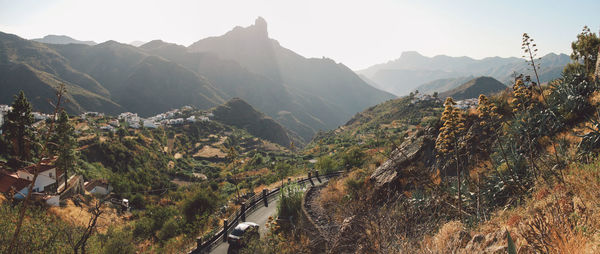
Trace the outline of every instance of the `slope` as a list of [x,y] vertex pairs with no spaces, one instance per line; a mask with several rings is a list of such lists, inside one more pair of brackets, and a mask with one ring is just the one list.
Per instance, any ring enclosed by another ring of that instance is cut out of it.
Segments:
[[70,66],[69,61],[52,49],[43,44],[26,40],[13,35],[0,32],[0,73],[2,73],[0,80],[0,103],[9,104],[12,100],[12,95],[20,90],[24,90],[29,98],[33,101],[33,106],[37,109],[45,111],[50,110],[51,106],[46,99],[54,97],[56,88],[63,83],[68,91],[67,98],[70,102],[65,105],[67,110],[73,113],[82,111],[86,108],[94,107],[95,109],[109,113],[115,113],[121,111],[121,106],[108,99],[108,91],[90,76],[74,69]]
[[440,98],[452,97],[453,99],[458,100],[473,98],[477,98],[480,94],[489,95],[505,90],[508,87],[497,80],[493,78],[489,77],[478,77],[463,84],[458,87],[440,94]]
[[230,125],[246,130],[253,135],[286,147],[289,147],[292,140],[288,134],[285,128],[271,118],[266,116],[262,113],[257,111],[250,105],[241,99],[237,98],[233,98],[226,103],[217,107],[212,110],[215,120]]

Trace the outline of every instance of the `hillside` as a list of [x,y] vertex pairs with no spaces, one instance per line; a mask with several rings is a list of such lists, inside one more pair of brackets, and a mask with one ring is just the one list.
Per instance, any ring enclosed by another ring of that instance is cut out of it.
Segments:
[[506,90],[507,86],[501,83],[495,79],[490,77],[477,77],[449,91],[444,92],[439,94],[439,97],[442,98],[451,97],[456,100],[460,100],[474,98],[478,98],[482,94],[489,96],[502,91]]
[[42,38],[32,39],[32,41],[35,41],[43,43],[52,44],[79,44],[92,45],[96,45],[97,43],[93,41],[80,41],[65,35],[47,35]]
[[241,99],[237,98],[233,98],[226,103],[217,107],[212,110],[215,120],[247,131],[254,136],[270,141],[285,147],[289,147],[292,141],[287,130],[271,118],[257,111],[250,105]]
[[110,94],[102,85],[87,74],[74,69],[66,58],[45,44],[29,41],[10,34],[0,33],[0,72],[3,76],[0,80],[0,104],[8,104],[13,100],[12,96],[22,89],[28,95],[34,107],[38,110],[49,112],[52,108],[47,99],[54,96],[56,87],[62,82],[70,92],[66,95],[70,102],[66,107],[70,112],[79,112],[89,109],[97,109],[109,113],[117,113],[123,110],[121,106],[108,98]]
[[[386,91],[391,92],[397,95],[406,95],[414,90],[425,91],[431,90],[425,83],[432,82],[436,84],[445,82],[437,79],[444,79],[461,78],[467,76],[489,76],[498,80],[503,83],[509,83],[514,72],[527,74],[531,72],[530,67],[521,59],[513,57],[508,58],[496,57],[489,57],[478,60],[467,57],[452,57],[441,55],[430,57],[423,56],[416,52],[405,52],[397,59],[386,63],[378,64],[357,72],[374,81],[381,88]],[[558,55],[553,53],[549,53],[540,59],[541,69],[538,71],[541,83],[546,82],[559,78],[561,72],[564,67],[570,60],[569,56],[565,54]],[[450,86],[458,82],[451,82]]]

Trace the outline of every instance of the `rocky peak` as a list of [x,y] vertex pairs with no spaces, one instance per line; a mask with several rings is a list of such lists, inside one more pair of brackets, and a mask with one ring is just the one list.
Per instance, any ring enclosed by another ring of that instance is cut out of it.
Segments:
[[259,34],[263,35],[263,37],[268,37],[267,23],[265,19],[261,17],[258,17],[255,21],[254,26],[256,30]]

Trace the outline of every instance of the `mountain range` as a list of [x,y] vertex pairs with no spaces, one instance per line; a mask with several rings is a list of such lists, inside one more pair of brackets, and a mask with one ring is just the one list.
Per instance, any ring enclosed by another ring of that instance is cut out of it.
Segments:
[[[367,69],[356,71],[360,75],[367,78],[367,83],[374,84],[378,88],[400,96],[405,95],[415,90],[424,91],[428,93],[446,91],[456,87],[473,76],[487,76],[492,77],[506,84],[510,83],[513,73],[533,75],[532,69],[524,59],[512,57],[507,58],[497,57],[490,57],[479,60],[467,57],[453,57],[442,55],[427,57],[413,51],[402,53],[401,57],[389,62],[372,66]],[[569,55],[549,53],[538,60],[541,67],[538,71],[541,83],[546,82],[559,78],[564,67],[570,60]]]
[[0,104],[12,103],[12,95],[23,89],[36,109],[42,111],[49,111],[51,106],[47,99],[53,97],[56,87],[61,83],[67,87],[69,103],[65,105],[69,112],[97,111],[114,114],[126,111],[138,112],[141,116],[147,116],[189,104],[203,110],[217,106],[235,97],[240,98],[296,134],[306,143],[319,130],[333,129],[342,124],[354,114],[368,107],[395,97],[391,94],[372,87],[365,82],[347,67],[330,59],[305,58],[282,46],[275,40],[268,37],[267,22],[259,17],[254,24],[248,27],[237,27],[224,35],[201,40],[188,47],[156,40],[137,47],[112,41],[91,45],[73,42],[57,44],[41,43],[0,32]]

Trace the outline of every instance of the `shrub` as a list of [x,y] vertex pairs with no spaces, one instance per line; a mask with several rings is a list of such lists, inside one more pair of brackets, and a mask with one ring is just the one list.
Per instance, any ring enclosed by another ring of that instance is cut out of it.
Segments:
[[330,156],[321,156],[315,164],[315,168],[318,169],[321,174],[326,174],[328,173],[337,171],[339,167],[340,162],[334,159]]
[[134,195],[132,199],[131,200],[131,204],[133,208],[138,209],[145,209],[146,205],[146,203],[144,198],[141,194],[137,193],[139,194]]
[[205,190],[200,190],[183,202],[182,212],[187,222],[193,222],[200,218],[210,215],[217,207],[218,198],[213,192]]
[[289,219],[292,221],[298,219],[301,213],[301,206],[303,195],[302,189],[296,184],[288,184],[281,189],[282,197],[278,205],[278,214],[279,218],[285,219]]
[[178,235],[180,230],[179,231],[180,226],[179,223],[176,218],[173,217],[168,220],[165,223],[157,235],[158,239],[162,241],[165,241],[169,239]]
[[148,218],[141,218],[140,220],[136,221],[133,231],[133,236],[140,239],[144,239],[149,238],[152,234],[153,233],[152,229],[153,223],[154,223],[152,219]]
[[132,254],[136,252],[131,233],[125,230],[117,229],[110,227],[107,233],[106,242],[103,249],[103,253],[110,254]]

